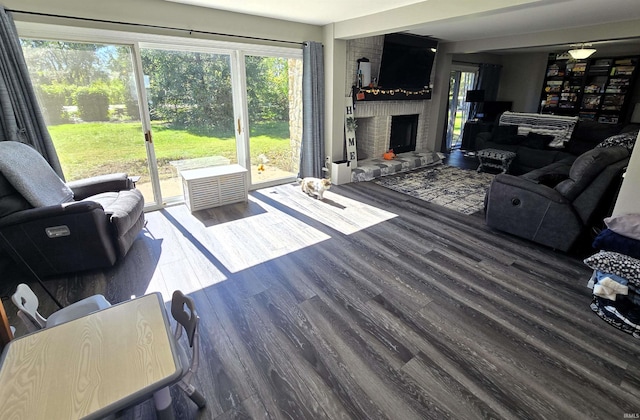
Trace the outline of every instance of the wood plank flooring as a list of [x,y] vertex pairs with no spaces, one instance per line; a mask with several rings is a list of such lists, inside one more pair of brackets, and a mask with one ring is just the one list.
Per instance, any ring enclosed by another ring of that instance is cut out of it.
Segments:
[[[487,229],[481,215],[466,216],[366,182],[333,187],[321,202],[305,196],[292,184],[251,192],[250,202],[190,214],[183,205],[147,214],[148,224],[125,260],[109,270],[45,280],[64,304],[98,292],[114,303],[157,290],[168,300],[176,288],[194,297],[201,317],[201,363],[195,378],[209,405],[200,411],[176,389],[171,389],[179,419],[472,419],[477,418],[620,419],[640,412],[640,369],[636,365],[640,348],[633,338],[607,325],[589,310],[590,291],[586,286],[590,273],[578,257],[569,256]],[[119,413],[123,419],[155,419],[151,401]],[[55,308],[38,285],[31,282],[46,316]],[[10,282],[29,281],[17,268],[2,279],[5,290]],[[4,302],[15,326],[21,327],[10,302]]]

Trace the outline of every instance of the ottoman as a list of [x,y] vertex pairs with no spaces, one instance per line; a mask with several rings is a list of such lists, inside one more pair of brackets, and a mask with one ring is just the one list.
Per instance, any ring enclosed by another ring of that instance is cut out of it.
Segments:
[[477,171],[480,172],[487,168],[492,168],[501,169],[503,174],[507,172],[511,163],[516,156],[516,153],[510,151],[490,148],[481,150],[477,153],[479,164]]

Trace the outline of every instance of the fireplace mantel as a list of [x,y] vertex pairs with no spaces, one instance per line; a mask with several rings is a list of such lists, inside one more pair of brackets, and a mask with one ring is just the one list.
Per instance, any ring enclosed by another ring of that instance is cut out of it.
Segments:
[[392,89],[376,88],[358,88],[354,86],[353,89],[353,96],[356,101],[387,101],[392,100],[396,101],[413,100],[431,100],[431,90],[427,88],[415,90],[410,90],[399,88]]

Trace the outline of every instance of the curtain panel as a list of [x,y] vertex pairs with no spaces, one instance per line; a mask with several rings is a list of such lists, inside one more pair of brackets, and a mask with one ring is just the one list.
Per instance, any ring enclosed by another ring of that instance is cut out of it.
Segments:
[[312,177],[322,178],[325,152],[324,139],[324,104],[325,100],[324,91],[324,71],[323,48],[322,44],[317,42],[305,42],[303,48],[303,78],[302,83],[303,105],[303,129],[300,161],[299,178]]
[[58,175],[64,179],[59,160],[39,107],[24,58],[16,28],[12,16],[0,5],[0,141],[16,141],[31,145],[43,156]]

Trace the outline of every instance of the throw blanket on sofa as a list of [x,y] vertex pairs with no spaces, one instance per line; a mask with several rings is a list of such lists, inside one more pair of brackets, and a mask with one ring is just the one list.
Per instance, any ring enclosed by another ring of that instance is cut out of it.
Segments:
[[526,135],[530,132],[545,135],[550,135],[555,138],[549,143],[549,147],[556,148],[562,148],[565,142],[570,140],[574,128],[578,120],[578,117],[573,117],[552,115],[529,113],[507,112],[502,114],[499,120],[499,125],[513,125],[518,126],[518,135]]
[[12,141],[0,141],[0,172],[7,180],[32,206],[37,207],[61,204],[73,200],[73,193],[70,189],[58,176],[42,156],[33,148],[25,144]]

